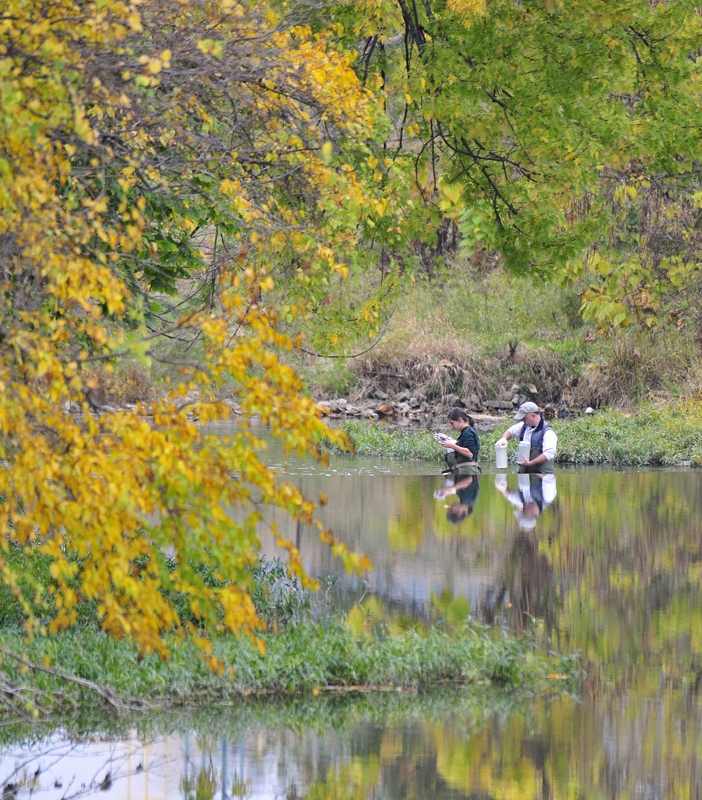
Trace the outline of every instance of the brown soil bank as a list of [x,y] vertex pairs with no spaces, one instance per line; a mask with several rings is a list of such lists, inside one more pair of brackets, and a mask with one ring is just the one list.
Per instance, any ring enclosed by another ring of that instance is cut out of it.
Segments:
[[325,401],[335,416],[378,416],[420,418],[425,415],[443,415],[453,406],[464,407],[476,414],[500,416],[511,412],[526,400],[532,400],[544,407],[548,417],[567,416],[584,411],[591,403],[589,382],[582,378],[583,353],[561,352],[551,347],[527,347],[512,343],[492,350],[434,346],[422,351],[416,345],[410,346],[402,353],[379,350],[348,362],[348,373],[339,384],[341,391],[330,382],[325,385],[322,375],[317,375],[317,383],[310,383],[314,396]]
[[652,399],[677,397],[697,399],[702,396],[702,377],[697,348],[680,335],[652,334],[628,331],[606,340],[589,341],[584,337],[534,344],[512,342],[472,347],[456,341],[426,345],[416,341],[402,346],[381,346],[360,358],[348,360],[344,368],[337,363],[334,373],[321,369],[311,375],[310,386],[314,396],[320,399],[345,397],[352,405],[368,407],[385,403],[393,408],[396,414],[443,413],[455,404],[483,414],[506,414],[526,400],[533,400],[546,409],[548,416],[564,417],[605,406],[632,409]]
[[549,348],[529,349],[510,345],[506,350],[457,354],[448,348],[444,352],[422,353],[409,352],[391,358],[381,353],[353,363],[350,368],[356,378],[352,399],[373,398],[383,401],[394,400],[398,406],[407,403],[412,407],[419,401],[440,413],[456,405],[463,406],[477,413],[496,414],[507,412],[527,400],[535,400],[555,414],[571,413],[589,405],[577,365],[571,356],[565,356]]

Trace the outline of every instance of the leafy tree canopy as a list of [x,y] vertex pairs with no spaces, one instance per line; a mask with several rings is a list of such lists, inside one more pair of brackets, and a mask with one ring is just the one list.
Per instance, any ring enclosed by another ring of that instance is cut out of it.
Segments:
[[[0,17],[0,459],[2,547],[31,546],[52,557],[53,630],[72,624],[81,598],[97,601],[103,628],[118,637],[132,637],[143,649],[165,651],[162,633],[182,625],[167,589],[185,594],[202,630],[255,631],[260,625],[249,596],[247,570],[255,557],[260,505],[273,504],[309,523],[315,506],[266,467],[257,453],[261,445],[243,424],[228,445],[203,435],[201,424],[229,418],[230,409],[210,392],[228,381],[238,394],[244,419],[258,414],[288,449],[319,456],[322,437],[343,443],[343,435],[327,429],[297,376],[280,358],[295,345],[280,324],[304,324],[320,303],[331,308],[327,342],[349,323],[333,293],[364,264],[357,246],[373,217],[391,220],[384,235],[401,237],[399,211],[381,192],[374,147],[383,130],[383,111],[352,70],[353,55],[334,44],[329,35],[285,18],[265,3],[78,0],[8,0]],[[125,355],[182,367],[184,381],[147,413],[100,409],[89,367],[113,363]],[[356,329],[372,332],[379,324],[378,300],[372,292],[354,309]],[[44,624],[31,616],[32,598],[5,558],[2,577],[22,596],[32,631]],[[325,532],[321,533],[352,568],[364,564]],[[293,570],[301,573],[299,555],[291,543],[283,541]],[[69,398],[83,409],[80,419],[64,412]],[[32,590],[38,597],[48,589],[38,581]]]
[[702,156],[699,47],[701,22],[698,3],[687,0],[423,0],[366,0],[334,6],[337,18],[344,23],[350,39],[363,36],[361,74],[383,76],[388,109],[395,126],[393,148],[414,160],[415,173],[437,213],[454,213],[468,248],[481,244],[499,249],[507,266],[565,280],[585,280],[583,312],[604,327],[640,321],[655,326],[665,295],[691,282],[697,270],[700,211],[699,163]]

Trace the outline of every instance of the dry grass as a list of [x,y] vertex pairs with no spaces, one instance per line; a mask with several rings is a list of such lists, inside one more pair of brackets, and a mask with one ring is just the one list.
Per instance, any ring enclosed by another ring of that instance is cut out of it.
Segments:
[[661,330],[652,332],[635,329],[616,332],[611,338],[593,338],[593,331],[578,319],[579,295],[545,283],[508,275],[498,268],[485,275],[455,268],[442,279],[412,285],[398,304],[385,338],[364,357],[315,365],[306,372],[312,392],[321,396],[346,396],[353,400],[372,395],[379,389],[392,395],[404,390],[423,394],[429,402],[440,403],[454,393],[467,401],[508,400],[510,388],[516,383],[524,395],[530,385],[536,388],[535,400],[564,409],[610,406],[631,408],[651,399],[702,398],[702,358],[699,354],[700,344],[692,327],[681,330],[665,319]]
[[370,396],[377,388],[392,394],[406,389],[423,394],[431,402],[440,402],[452,394],[467,398],[473,395],[480,403],[494,399],[509,399],[510,389],[515,383],[524,394],[530,394],[528,387],[534,386],[539,403],[568,404],[582,400],[579,389],[579,365],[572,352],[561,352],[551,345],[528,345],[515,342],[485,346],[474,344],[453,334],[438,339],[423,330],[407,342],[394,340],[351,364],[350,368],[355,377],[354,397]]
[[643,332],[631,329],[621,332],[610,340],[602,342],[593,360],[585,367],[583,375],[583,389],[592,400],[592,406],[630,407],[643,400],[680,397],[702,400],[702,360],[699,353],[699,345],[690,333],[671,330],[655,332]]
[[526,395],[528,385],[536,386],[536,398],[543,403],[561,404],[579,399],[577,388],[581,364],[585,356],[582,345],[574,345],[573,325],[582,326],[572,313],[573,299],[562,289],[508,274],[498,268],[484,275],[465,266],[455,267],[430,282],[419,282],[408,287],[405,296],[399,300],[385,337],[375,348],[360,358],[325,364],[313,364],[307,374],[312,392],[321,396],[342,395],[357,399],[371,395],[378,389],[391,394],[404,390],[420,393],[430,402],[440,402],[454,394],[476,401],[510,400],[509,390],[516,383]]
[[148,371],[139,365],[124,365],[112,372],[102,367],[92,370],[90,376],[96,381],[97,385],[92,391],[91,396],[98,404],[110,406],[120,406],[153,400],[155,395],[154,385]]

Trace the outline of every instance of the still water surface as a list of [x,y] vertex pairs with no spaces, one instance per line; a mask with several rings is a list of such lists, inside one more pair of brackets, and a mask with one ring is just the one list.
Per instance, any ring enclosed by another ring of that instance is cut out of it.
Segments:
[[[406,624],[410,619],[459,621],[467,615],[521,632],[540,619],[559,652],[581,651],[588,676],[581,697],[534,700],[488,713],[445,697],[432,704],[415,703],[374,714],[367,698],[359,709],[313,716],[315,722],[295,728],[250,722],[184,734],[115,742],[43,740],[41,754],[35,745],[5,747],[0,781],[18,766],[28,774],[41,764],[37,785],[42,797],[74,797],[92,789],[114,798],[362,798],[702,798],[702,473],[694,471],[651,471],[559,470],[554,481],[485,474],[471,484],[450,486],[433,465],[336,457],[328,467],[289,461],[273,450],[271,456],[312,498],[324,492],[329,501],[320,516],[340,538],[371,557],[375,570],[364,580],[347,577],[312,530],[275,519],[299,546],[306,566],[352,614],[356,624]],[[61,759],[50,755],[64,747]]]

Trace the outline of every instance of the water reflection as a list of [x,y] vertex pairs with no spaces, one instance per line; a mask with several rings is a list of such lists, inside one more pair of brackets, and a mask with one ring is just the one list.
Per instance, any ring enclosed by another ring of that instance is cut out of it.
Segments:
[[522,530],[534,530],[538,518],[543,511],[555,501],[557,493],[556,474],[517,474],[517,489],[512,491],[509,487],[507,474],[497,474],[494,483],[495,487],[514,508],[514,516]]
[[[246,724],[206,736],[157,740],[150,749],[152,762],[174,757],[167,769],[148,769],[126,790],[114,771],[109,796],[119,797],[361,798],[611,798],[702,798],[702,481],[695,471],[602,472],[561,470],[556,477],[484,475],[470,482],[449,484],[438,474],[369,474],[359,470],[354,476],[302,474],[296,479],[310,497],[324,491],[330,502],[321,512],[324,522],[353,547],[370,555],[376,568],[364,581],[346,575],[312,529],[277,519],[293,540],[297,539],[307,569],[314,575],[331,577],[339,601],[365,624],[373,615],[388,625],[406,618],[457,624],[469,614],[483,621],[503,623],[520,632],[541,620],[557,651],[581,651],[588,675],[580,701],[566,697],[486,712],[463,706],[465,694],[432,707],[429,703],[382,711],[386,698],[374,698],[354,711],[340,709],[297,724]],[[456,523],[448,513],[454,504],[469,508]],[[104,779],[103,761],[90,762],[98,783]],[[4,764],[27,763],[5,752]]]
[[[690,471],[602,472],[564,470],[546,483],[536,476],[481,477],[482,483],[495,482],[496,491],[482,491],[469,514],[456,526],[446,520],[446,502],[454,492],[436,477],[386,478],[371,489],[360,480],[341,500],[348,516],[326,519],[359,549],[369,552],[377,568],[367,582],[388,614],[421,614],[423,609],[439,609],[446,618],[461,601],[466,601],[472,615],[486,622],[505,622],[520,632],[540,618],[560,652],[581,651],[588,673],[582,705],[560,700],[545,709],[529,734],[515,733],[524,724],[517,719],[466,740],[444,741],[439,750],[440,758],[463,764],[450,750],[454,748],[488,779],[465,778],[464,790],[516,796],[659,797],[702,797],[699,731],[702,683],[702,486],[699,473]],[[532,790],[507,788],[497,778],[507,763],[525,774],[524,753],[544,752],[546,776],[535,776]],[[302,546],[310,567],[323,573],[334,568],[309,540]],[[343,596],[353,602],[354,582],[339,576]]]
[[479,494],[479,475],[461,477],[457,479],[447,478],[445,486],[441,487],[434,492],[434,498],[444,500],[453,495],[457,496],[456,501],[447,506],[446,517],[452,524],[457,524],[463,521],[468,515],[472,514]]
[[[676,689],[664,683],[644,699],[633,695],[586,696],[582,702],[566,697],[550,702],[541,700],[515,707],[496,708],[490,715],[480,715],[478,705],[457,696],[406,706],[353,709],[353,701],[322,725],[283,726],[221,721],[216,716],[196,734],[164,736],[144,745],[134,740],[117,748],[98,742],[81,743],[74,755],[84,758],[66,763],[24,762],[32,783],[6,797],[72,798],[99,791],[101,796],[130,800],[250,798],[254,800],[322,800],[432,798],[451,800],[512,798],[524,800],[663,798],[699,798],[702,792],[701,706],[693,691]],[[114,763],[103,760],[109,747],[113,750]],[[106,770],[113,769],[110,785],[103,781]],[[125,756],[130,757],[131,772],[125,772]],[[90,784],[97,765],[97,780]]]

